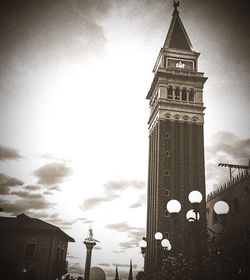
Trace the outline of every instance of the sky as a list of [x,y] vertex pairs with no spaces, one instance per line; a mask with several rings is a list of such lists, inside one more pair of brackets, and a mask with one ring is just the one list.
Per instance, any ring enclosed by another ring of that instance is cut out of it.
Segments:
[[[75,239],[75,243],[69,244],[68,257],[71,271],[81,271],[84,267],[86,251],[82,242],[87,236],[89,225],[93,228],[95,238],[100,241],[93,252],[92,265],[104,268],[108,276],[113,278],[116,263],[121,271],[121,278],[127,278],[129,260],[133,259],[134,271],[143,269],[143,261],[138,243],[145,234],[146,218],[146,196],[148,153],[148,126],[149,106],[146,96],[153,78],[152,70],[160,49],[164,43],[173,12],[172,1],[162,0],[115,1],[49,0],[14,0],[0,2],[0,136],[0,204],[4,211],[1,215],[14,216],[23,212],[30,216],[40,218],[60,227]],[[204,87],[205,122],[204,126],[207,194],[228,179],[228,170],[217,166],[220,161],[247,165],[250,158],[250,130],[249,113],[250,101],[249,92],[250,6],[247,0],[237,1],[181,0],[180,5],[180,15],[195,51],[200,52],[199,69],[208,79]]]

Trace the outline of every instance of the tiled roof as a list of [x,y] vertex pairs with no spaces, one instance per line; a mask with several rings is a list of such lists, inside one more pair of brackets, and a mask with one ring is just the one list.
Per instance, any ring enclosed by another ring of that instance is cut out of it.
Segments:
[[192,51],[192,44],[189,38],[181,20],[178,12],[174,12],[172,20],[169,29],[164,45],[165,48],[172,48],[176,49]]
[[176,20],[172,34],[169,44],[170,49],[171,48],[184,49],[191,50],[191,49],[188,43],[185,35],[183,31],[179,20]]
[[36,218],[32,218],[24,214],[21,214],[16,217],[0,217],[0,231],[3,230],[29,230],[50,231],[54,231],[64,235],[69,241],[74,242],[74,239],[61,230],[60,228],[55,226]]

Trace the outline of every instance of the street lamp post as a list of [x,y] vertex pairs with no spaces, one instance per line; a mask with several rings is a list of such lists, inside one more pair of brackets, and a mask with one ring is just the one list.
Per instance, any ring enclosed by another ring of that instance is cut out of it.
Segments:
[[[159,271],[163,261],[164,260],[166,256],[166,252],[171,250],[172,247],[170,241],[166,238],[164,238],[163,234],[160,232],[156,232],[154,236],[154,237],[157,242],[157,246],[161,246],[163,250],[163,255],[162,253],[158,256],[157,255],[156,262],[156,266],[158,271]],[[146,250],[147,244],[146,237],[143,237],[139,244],[140,248],[141,248],[141,252],[144,258],[146,257],[150,257],[151,256],[146,256]],[[152,261],[155,261],[155,259],[152,259]],[[160,260],[160,262],[158,258],[159,256]],[[160,241],[160,245],[159,243]]]
[[[193,230],[192,235],[193,239],[194,251],[195,262],[197,267],[196,275],[197,272],[197,279],[201,279],[201,262],[202,258],[201,239],[201,232],[202,228],[200,228],[200,220],[199,205],[203,199],[202,195],[199,191],[195,190],[189,193],[188,198],[193,208],[186,213],[186,217],[190,225]],[[223,226],[223,231],[225,226],[225,217],[229,210],[228,204],[224,201],[219,201],[215,203],[214,208],[215,213],[217,214]],[[167,204],[167,210],[171,215],[175,226],[176,226],[178,213],[181,211],[181,203],[175,199],[171,199]],[[214,232],[212,229],[206,228],[207,231],[214,235],[221,234],[223,232]],[[190,231],[190,226],[188,230]]]

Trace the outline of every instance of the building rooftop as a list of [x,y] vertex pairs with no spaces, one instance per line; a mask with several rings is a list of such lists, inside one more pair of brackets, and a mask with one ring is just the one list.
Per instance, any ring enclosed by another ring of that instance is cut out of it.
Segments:
[[76,242],[73,238],[68,235],[58,227],[48,223],[36,218],[32,218],[23,213],[14,217],[0,217],[0,231],[7,230],[31,230],[48,231],[52,231],[57,232],[62,235],[66,238],[71,242]]

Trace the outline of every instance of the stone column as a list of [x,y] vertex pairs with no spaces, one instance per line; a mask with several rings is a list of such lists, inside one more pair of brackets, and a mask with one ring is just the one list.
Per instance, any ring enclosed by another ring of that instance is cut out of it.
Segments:
[[85,266],[84,280],[89,280],[90,274],[91,261],[92,251],[93,247],[96,245],[96,242],[91,240],[85,239],[84,243],[86,246],[87,250]]

